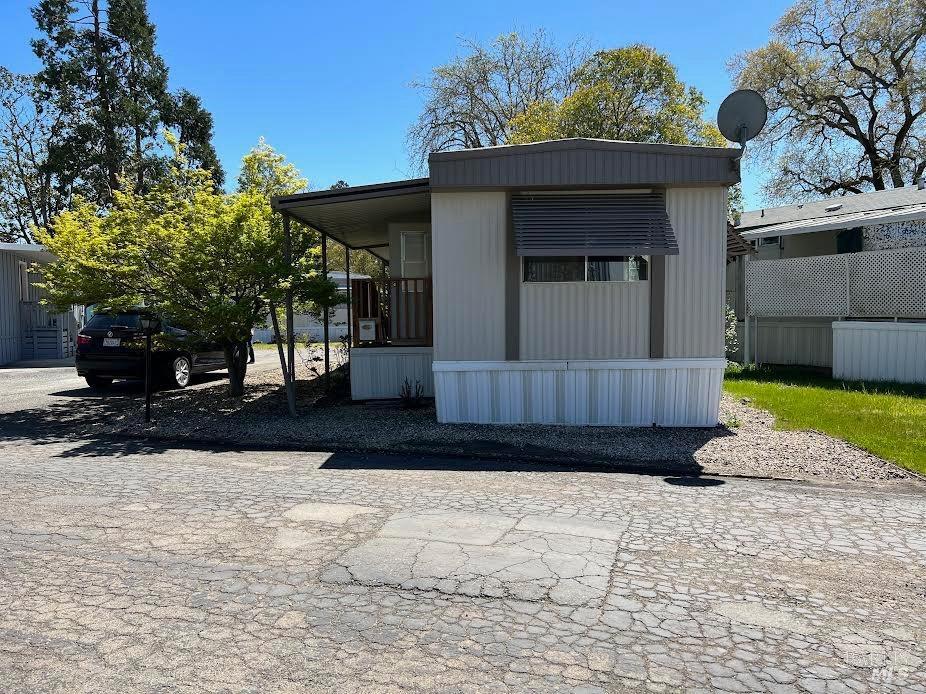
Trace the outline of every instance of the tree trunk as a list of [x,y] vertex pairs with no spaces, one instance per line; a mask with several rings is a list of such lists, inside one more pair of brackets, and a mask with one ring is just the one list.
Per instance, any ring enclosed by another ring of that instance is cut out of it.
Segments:
[[101,22],[101,11],[99,5],[99,0],[92,0],[90,8],[93,22],[94,50],[96,78],[104,131],[103,138],[106,171],[110,194],[118,188],[118,158],[112,112],[112,101],[106,74],[107,65],[103,50],[103,42]]
[[294,384],[291,377],[291,371],[287,364],[281,339],[278,319],[275,305],[271,303],[269,309],[279,356],[287,398],[288,408],[291,416],[296,416],[295,393]]
[[247,361],[248,357],[247,342],[234,343],[226,344],[223,349],[227,368],[229,375],[229,395],[233,397],[239,397],[243,396],[244,390],[244,381],[247,369]]

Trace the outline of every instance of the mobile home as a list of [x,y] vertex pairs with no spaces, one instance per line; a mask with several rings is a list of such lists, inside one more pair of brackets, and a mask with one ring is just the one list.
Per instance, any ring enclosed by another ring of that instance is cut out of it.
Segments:
[[739,181],[739,149],[571,139],[431,154],[428,177],[275,198],[274,208],[354,249],[368,249],[389,263],[390,278],[353,280],[351,288],[351,389],[355,399],[395,398],[406,381],[435,397],[438,420],[445,422],[522,423],[653,426],[714,426],[717,422],[724,366],[723,317],[727,222],[727,187]]

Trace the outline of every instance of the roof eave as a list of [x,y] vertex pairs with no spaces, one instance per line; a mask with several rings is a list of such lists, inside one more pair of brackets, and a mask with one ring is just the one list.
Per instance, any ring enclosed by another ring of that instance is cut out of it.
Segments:
[[275,196],[271,198],[271,205],[274,210],[283,211],[289,208],[328,204],[402,195],[406,195],[430,192],[429,178],[418,178],[376,184],[302,193],[285,196]]

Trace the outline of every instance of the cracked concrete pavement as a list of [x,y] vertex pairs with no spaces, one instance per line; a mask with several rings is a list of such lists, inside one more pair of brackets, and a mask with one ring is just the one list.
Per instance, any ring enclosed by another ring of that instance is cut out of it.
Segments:
[[920,488],[841,486],[747,480],[681,479],[494,464],[286,452],[183,449],[128,440],[36,441],[7,437],[0,452],[0,692],[631,691],[819,692],[926,691],[926,500]]

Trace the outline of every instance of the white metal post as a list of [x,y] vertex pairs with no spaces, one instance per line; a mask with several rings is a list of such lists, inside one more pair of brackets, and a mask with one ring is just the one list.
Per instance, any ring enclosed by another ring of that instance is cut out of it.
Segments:
[[744,330],[743,364],[744,366],[750,363],[750,353],[751,341],[750,328],[751,322],[749,312],[745,314]]

